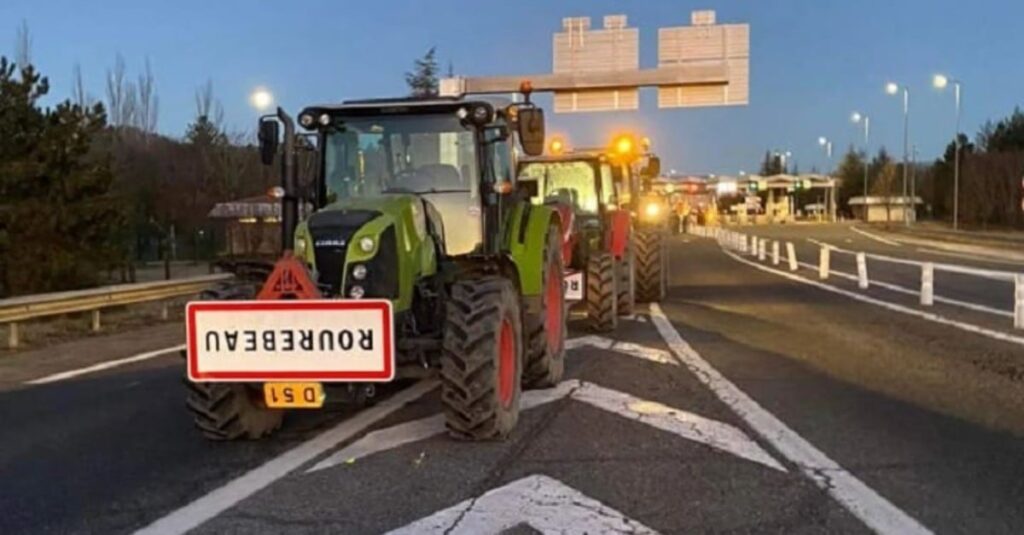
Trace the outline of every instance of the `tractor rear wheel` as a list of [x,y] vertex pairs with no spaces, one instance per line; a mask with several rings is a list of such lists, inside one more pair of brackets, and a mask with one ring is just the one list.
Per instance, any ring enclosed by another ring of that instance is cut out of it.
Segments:
[[524,323],[528,338],[526,345],[526,363],[523,378],[523,388],[551,388],[561,381],[564,371],[565,340],[566,336],[566,304],[563,291],[564,262],[562,255],[562,238],[557,226],[553,226],[549,229],[546,245],[542,278],[541,304],[537,314],[525,314]]
[[617,326],[617,304],[618,300],[616,263],[611,253],[595,252],[588,257],[586,279],[586,307],[590,329],[599,332],[606,332],[614,330]]
[[[258,439],[268,435],[281,427],[283,420],[283,411],[270,409],[264,405],[261,390],[245,383],[194,383],[185,376],[184,381],[187,388],[186,407],[192,412],[194,424],[206,438],[214,440]],[[250,284],[229,283],[213,289],[206,290],[200,294],[200,300],[241,300],[254,298],[256,287]]]
[[636,231],[637,287],[637,300],[641,302],[659,302],[664,299],[666,292],[667,271],[666,266],[667,257],[664,250],[665,245],[662,232],[658,230]]
[[447,304],[441,368],[441,395],[448,433],[455,438],[470,440],[503,439],[511,433],[518,420],[523,358],[521,315],[518,294],[512,282],[502,277],[487,276],[458,282],[452,285],[450,298]]
[[617,312],[619,316],[629,316],[633,314],[636,300],[635,282],[636,278],[635,272],[636,268],[636,263],[632,244],[627,244],[622,260],[617,264],[618,270],[617,293]]

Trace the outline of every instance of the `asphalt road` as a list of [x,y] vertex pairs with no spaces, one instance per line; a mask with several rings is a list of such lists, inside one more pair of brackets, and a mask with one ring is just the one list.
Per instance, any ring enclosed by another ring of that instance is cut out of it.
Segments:
[[[558,389],[531,393],[515,434],[503,443],[461,444],[436,433],[437,395],[427,384],[412,385],[364,411],[334,410],[291,414],[281,433],[265,441],[212,445],[195,434],[183,406],[182,363],[174,353],[42,384],[26,384],[34,379],[180,343],[180,327],[161,327],[80,341],[4,359],[0,372],[0,533],[127,533],[151,526],[155,532],[262,533],[500,532],[825,533],[1021,533],[1024,528],[1024,348],[1017,343],[968,332],[760,269],[726,255],[711,239],[673,238],[670,295],[662,305],[623,322],[613,337],[582,338],[568,354],[567,382]],[[837,227],[809,229],[767,228],[781,237],[844,240],[851,232]],[[887,291],[876,297],[916,308],[914,300]],[[835,277],[826,283],[850,292],[857,287]],[[972,312],[957,321],[984,321],[985,315]],[[816,246],[802,239],[801,255],[810,255]],[[571,338],[590,336],[574,323]]]

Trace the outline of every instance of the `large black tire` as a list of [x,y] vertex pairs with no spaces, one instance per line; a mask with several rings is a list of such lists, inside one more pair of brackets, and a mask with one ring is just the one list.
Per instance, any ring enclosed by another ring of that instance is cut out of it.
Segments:
[[636,262],[632,244],[627,244],[622,260],[617,263],[617,271],[618,275],[617,288],[617,314],[620,316],[631,316],[634,312],[636,297],[636,276],[635,272],[636,268]]
[[667,278],[665,243],[662,232],[658,230],[643,230],[635,233],[637,272],[637,302],[659,302],[663,300],[666,294]]
[[[268,435],[282,426],[284,411],[268,409],[263,403],[261,391],[256,386],[242,383],[193,383],[186,377],[184,381],[187,388],[186,407],[192,412],[194,424],[206,438],[214,440],[258,439]],[[257,289],[251,284],[229,283],[200,293],[200,300],[233,300],[252,299]]]
[[511,433],[518,421],[523,357],[521,315],[517,291],[509,280],[498,276],[487,276],[453,283],[447,306],[441,365],[441,395],[448,432],[452,437],[468,440],[484,440],[503,439]]
[[549,230],[545,247],[540,308],[536,314],[525,314],[524,325],[527,335],[525,365],[523,380],[523,388],[549,388],[558,384],[562,379],[564,372],[565,340],[567,331],[566,318],[567,312],[563,286],[564,266],[562,255],[562,238],[557,226],[552,226]]
[[617,326],[617,304],[618,300],[616,263],[611,253],[595,252],[590,255],[587,264],[585,299],[589,325],[591,329],[597,332],[607,332],[615,330]]
[[194,424],[207,439],[218,440],[258,439],[268,435],[281,427],[283,420],[283,411],[267,409],[263,403],[260,390],[244,383],[195,383],[186,380],[188,391],[186,405],[194,416]]

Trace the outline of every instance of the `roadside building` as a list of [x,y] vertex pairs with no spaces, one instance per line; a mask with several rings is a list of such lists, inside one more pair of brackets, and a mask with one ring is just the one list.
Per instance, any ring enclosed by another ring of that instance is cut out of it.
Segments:
[[849,199],[848,203],[855,219],[870,222],[904,222],[908,217],[910,221],[916,221],[916,207],[924,203],[921,197],[888,196],[857,196]]

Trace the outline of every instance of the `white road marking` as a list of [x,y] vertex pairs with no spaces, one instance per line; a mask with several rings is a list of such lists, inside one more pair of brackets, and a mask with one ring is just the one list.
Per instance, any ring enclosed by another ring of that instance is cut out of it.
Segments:
[[264,488],[337,445],[351,438],[399,409],[408,403],[414,401],[436,388],[439,383],[435,380],[425,380],[395,394],[386,400],[357,414],[345,421],[218,488],[181,508],[174,511],[135,533],[140,534],[183,534],[195,528]]
[[[698,443],[783,472],[787,471],[782,465],[738,428],[685,411],[586,382],[575,380],[568,380],[551,389],[527,391],[522,394],[520,411],[526,411],[567,397]],[[348,446],[324,459],[309,469],[309,473],[353,462],[364,457],[444,433],[443,415],[434,415],[372,432]]]
[[[899,312],[956,328],[962,330],[994,339],[1019,345],[1024,345],[1024,337],[1018,336],[971,324],[950,319],[935,313],[921,311],[906,306],[888,302],[855,292],[778,270],[749,261],[728,251],[722,251],[727,255],[738,261],[766,272],[778,275],[787,279],[809,285],[867,303],[882,307],[892,311]],[[936,296],[935,300],[941,299]]]
[[932,532],[889,502],[799,435],[732,383],[700,356],[682,337],[672,325],[658,304],[652,303],[649,308],[652,321],[667,344],[684,365],[720,399],[786,458],[799,467],[804,474],[871,529],[880,534],[927,534]]
[[180,351],[185,349],[185,344],[180,345],[139,354],[129,357],[100,363],[86,367],[53,374],[25,382],[26,385],[39,385],[51,383],[133,363],[147,360],[170,353]]
[[903,245],[895,241],[888,239],[882,237],[868,232],[860,229],[854,226],[851,226],[850,229],[855,232],[863,236],[876,241],[889,245],[898,247]]
[[924,248],[918,248],[917,251],[923,253],[971,260],[981,262],[1013,266],[1019,268],[1023,262],[990,257],[986,257],[975,254],[958,253]]
[[532,475],[487,492],[479,497],[469,499],[388,533],[388,535],[452,534],[481,535],[498,534],[525,524],[543,534],[657,534],[654,530],[595,500],[555,479],[542,475]]

